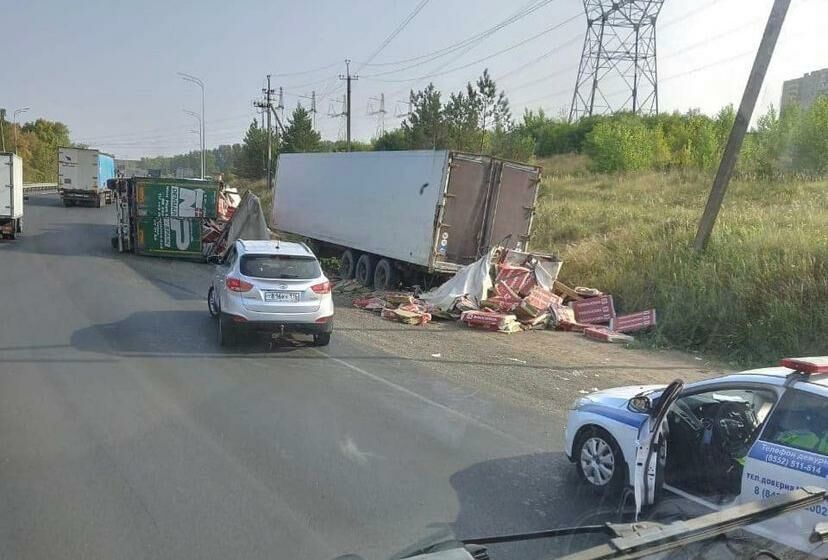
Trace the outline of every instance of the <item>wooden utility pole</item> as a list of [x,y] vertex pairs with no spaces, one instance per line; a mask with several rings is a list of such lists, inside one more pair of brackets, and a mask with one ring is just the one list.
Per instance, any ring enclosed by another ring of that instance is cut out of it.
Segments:
[[358,80],[358,75],[350,75],[350,59],[345,59],[346,67],[346,75],[340,75],[339,78],[346,81],[346,106],[345,110],[346,122],[346,129],[347,151],[351,151],[352,147],[351,136],[351,119],[352,113],[351,109],[352,87],[351,88],[352,81]]
[[274,110],[272,97],[275,92],[271,87],[271,75],[267,74],[267,88],[262,90],[265,95],[264,100],[255,102],[255,106],[267,112],[267,145],[266,164],[267,168],[266,172],[268,189],[272,191],[272,173],[273,169],[272,162],[272,131],[271,114]]
[[705,210],[700,222],[694,244],[694,249],[699,252],[705,250],[721,207],[758,99],[774,50],[790,5],[791,0],[775,0],[764,33],[751,73],[748,80],[738,112],[721,160]]

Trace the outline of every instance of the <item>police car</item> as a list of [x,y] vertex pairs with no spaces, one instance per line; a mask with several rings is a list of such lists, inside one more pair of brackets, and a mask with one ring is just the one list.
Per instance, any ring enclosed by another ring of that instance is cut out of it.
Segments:
[[[632,487],[638,507],[650,505],[659,498],[657,490],[663,488],[714,510],[783,493],[805,486],[828,487],[828,357],[783,359],[778,367],[756,369],[686,385],[621,387],[594,393],[576,401],[570,409],[565,435],[565,450],[583,481],[600,493]],[[811,542],[816,524],[828,522],[828,502],[797,512],[792,512],[747,528],[752,532],[820,558],[828,558],[828,543]]]

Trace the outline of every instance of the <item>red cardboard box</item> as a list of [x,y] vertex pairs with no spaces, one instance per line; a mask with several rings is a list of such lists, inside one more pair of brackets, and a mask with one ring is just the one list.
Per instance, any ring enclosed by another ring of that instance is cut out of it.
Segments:
[[505,327],[509,323],[513,323],[517,321],[514,315],[490,312],[478,311],[465,311],[461,316],[461,320],[471,327],[497,331]]
[[612,296],[608,295],[604,295],[598,297],[590,298],[574,302],[572,306],[575,314],[575,318],[578,323],[586,323],[591,324],[606,323],[613,319],[616,315]]
[[623,333],[635,332],[647,329],[656,326],[656,309],[648,310],[616,317],[610,321],[610,328],[615,331]]
[[504,283],[516,293],[521,296],[526,296],[536,283],[533,272],[528,268],[517,266],[499,265],[496,279],[496,283]]
[[611,330],[605,327],[597,326],[590,326],[585,328],[583,332],[586,337],[597,341],[614,343],[615,342],[630,342],[634,341],[634,338],[628,335]]
[[525,298],[524,302],[533,308],[544,312],[550,308],[553,303],[559,304],[562,303],[562,298],[538,286],[534,286]]

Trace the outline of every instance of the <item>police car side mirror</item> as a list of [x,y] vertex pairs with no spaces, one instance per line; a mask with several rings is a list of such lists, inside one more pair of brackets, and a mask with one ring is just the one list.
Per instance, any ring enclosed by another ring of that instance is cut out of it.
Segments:
[[628,407],[631,411],[639,413],[650,413],[652,410],[652,403],[649,397],[643,396],[639,396],[631,399],[628,404]]

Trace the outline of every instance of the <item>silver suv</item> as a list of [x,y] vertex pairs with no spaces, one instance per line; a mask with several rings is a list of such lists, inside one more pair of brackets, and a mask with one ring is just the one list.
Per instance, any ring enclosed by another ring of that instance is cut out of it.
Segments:
[[217,319],[219,343],[223,346],[233,343],[242,331],[263,331],[271,333],[299,332],[313,335],[315,345],[324,346],[329,343],[333,327],[334,309],[330,283],[323,273],[317,258],[305,244],[281,241],[253,241],[237,240],[221,263],[217,264],[207,298],[209,311]]

